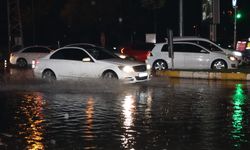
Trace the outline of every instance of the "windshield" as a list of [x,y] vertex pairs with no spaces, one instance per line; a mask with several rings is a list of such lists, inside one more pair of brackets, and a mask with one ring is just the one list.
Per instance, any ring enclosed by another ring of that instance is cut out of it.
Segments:
[[115,54],[108,50],[104,48],[100,47],[92,47],[90,48],[85,48],[89,54],[97,60],[102,60],[106,59],[119,58],[119,57],[115,55]]

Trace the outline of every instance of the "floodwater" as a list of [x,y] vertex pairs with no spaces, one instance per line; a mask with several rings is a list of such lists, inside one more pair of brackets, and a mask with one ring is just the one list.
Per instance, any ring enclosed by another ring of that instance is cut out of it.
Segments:
[[93,149],[114,150],[122,149],[131,150],[220,150],[245,150],[249,149],[250,143],[250,129],[249,124],[250,114],[249,83],[237,81],[215,81],[183,79],[173,79],[154,77],[152,81],[136,84],[123,84],[118,82],[114,82],[94,80],[89,80],[77,82],[62,82],[48,83],[41,81],[26,79],[20,78],[13,80],[2,80],[0,90],[0,149],[13,150],[45,150],[49,149],[56,150],[89,150]]

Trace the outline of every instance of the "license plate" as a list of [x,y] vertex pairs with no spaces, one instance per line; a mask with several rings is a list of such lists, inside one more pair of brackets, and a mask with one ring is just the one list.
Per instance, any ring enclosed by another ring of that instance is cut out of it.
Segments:
[[139,75],[137,76],[142,77],[148,76],[148,73],[144,72],[146,73],[139,73]]

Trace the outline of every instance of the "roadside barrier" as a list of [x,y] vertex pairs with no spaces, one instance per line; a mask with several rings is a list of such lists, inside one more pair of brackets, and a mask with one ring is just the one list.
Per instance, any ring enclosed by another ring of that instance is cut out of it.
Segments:
[[201,79],[226,80],[250,80],[250,73],[236,72],[219,72],[201,71],[185,71],[171,70],[167,70],[165,71],[156,71],[155,75],[156,74],[158,76],[167,76],[173,78],[186,78]]

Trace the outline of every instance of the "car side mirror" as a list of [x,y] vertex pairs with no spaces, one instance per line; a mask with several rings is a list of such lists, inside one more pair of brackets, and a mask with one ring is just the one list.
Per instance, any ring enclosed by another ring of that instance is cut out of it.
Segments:
[[209,52],[203,49],[202,48],[200,52],[203,53],[207,53]]
[[84,62],[91,62],[91,59],[88,57],[84,58],[81,60]]

